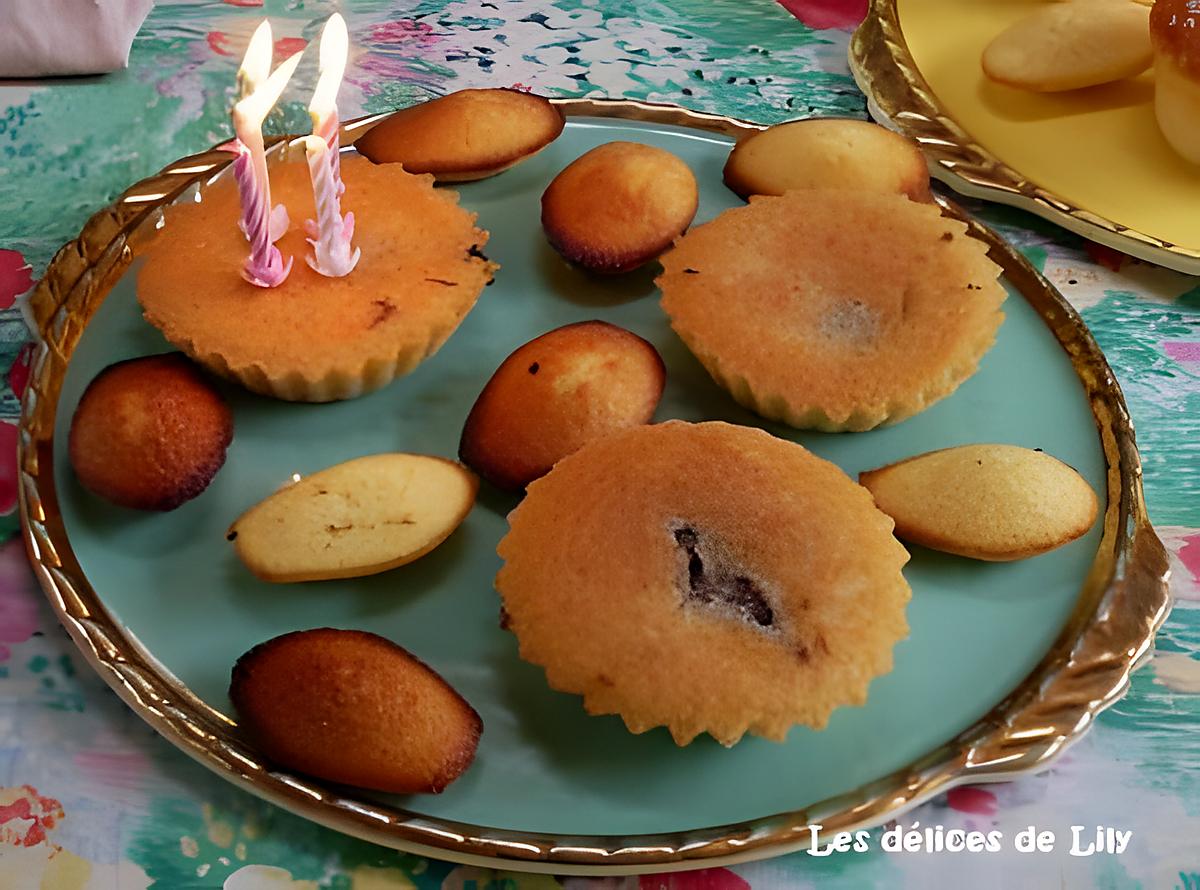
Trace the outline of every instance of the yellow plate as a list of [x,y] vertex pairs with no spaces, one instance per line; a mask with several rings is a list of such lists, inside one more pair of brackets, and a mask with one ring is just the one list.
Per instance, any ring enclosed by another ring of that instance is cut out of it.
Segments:
[[991,39],[1015,21],[1046,5],[1046,0],[872,0],[870,12],[853,37],[849,61],[858,83],[872,101],[872,114],[921,143],[935,176],[959,192],[1026,208],[1079,234],[1144,259],[1191,274],[1200,274],[1200,168],[1181,159],[1163,138],[1154,119],[1154,73],[1098,87],[1052,94],[1036,94],[993,83],[984,76],[980,63],[981,52]]

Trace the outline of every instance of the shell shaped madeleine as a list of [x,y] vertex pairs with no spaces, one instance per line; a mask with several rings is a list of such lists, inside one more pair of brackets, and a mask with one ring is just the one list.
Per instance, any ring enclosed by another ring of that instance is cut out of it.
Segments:
[[955,447],[922,454],[860,475],[860,483],[871,491],[880,509],[895,520],[897,538],[937,550],[986,561],[1012,561],[1042,554],[1079,538],[1093,526],[1098,512],[1098,500],[1090,485],[1070,466],[1043,452],[1011,445],[983,444]]

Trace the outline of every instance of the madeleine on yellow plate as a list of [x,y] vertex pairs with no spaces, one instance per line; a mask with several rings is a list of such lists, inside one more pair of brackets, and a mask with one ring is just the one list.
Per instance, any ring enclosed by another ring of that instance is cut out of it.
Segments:
[[995,37],[984,50],[981,61],[984,73],[993,80],[1010,86],[1037,92],[1055,92],[1097,85],[1134,76],[1149,67],[1152,57],[1148,24],[1148,7],[1126,0],[1089,0],[1048,5],[1021,19]]

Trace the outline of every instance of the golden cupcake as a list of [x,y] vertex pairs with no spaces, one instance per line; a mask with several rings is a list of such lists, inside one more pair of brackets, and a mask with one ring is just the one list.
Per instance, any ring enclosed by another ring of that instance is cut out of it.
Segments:
[[233,418],[229,406],[204,375],[182,355],[173,353],[126,360],[107,367],[88,385],[74,413],[68,439],[69,459],[80,483],[94,493],[118,505],[134,509],[164,511],[175,509],[203,492],[224,463],[233,435]]
[[666,150],[638,143],[611,142],[586,152],[558,174],[543,194],[541,220],[549,242],[567,260],[593,272],[612,274],[630,271],[658,257],[690,225],[698,206],[698,188],[692,172],[680,158]]
[[941,216],[936,205],[918,204],[902,196],[855,191],[815,189],[753,199],[748,206],[730,210],[687,233],[663,259],[662,304],[676,332],[714,378],[742,404],[762,415],[800,428],[857,432],[905,419],[951,393],[975,371],[1002,323],[1005,292],[983,243],[967,235],[964,223]]
[[355,148],[376,163],[400,163],[411,173],[432,173],[440,182],[455,182],[481,179],[499,173],[535,155],[561,134],[566,121],[559,109],[543,97],[509,89],[470,89],[456,92],[394,113],[378,123],[356,141]]
[[1154,60],[1155,82],[1155,112],[1160,129],[1175,151],[1190,162],[1200,164],[1200,29],[1200,11],[1187,0],[1157,0],[1150,13],[1149,26]]
[[378,165],[349,155],[340,162],[346,189],[340,209],[355,215],[354,247],[361,249],[361,258],[351,274],[337,279],[318,274],[303,259],[310,251],[303,229],[304,221],[316,217],[308,165],[298,161],[271,166],[272,199],[288,207],[290,227],[277,244],[282,254],[295,260],[290,274],[280,287],[260,288],[241,278],[248,245],[238,226],[240,207],[234,177],[228,176],[205,191],[202,203],[182,203],[167,209],[164,226],[150,244],[136,286],[146,319],[161,330],[167,340],[208,368],[256,392],[287,400],[319,402],[351,398],[378,388],[410,370],[440,347],[471,309],[496,267],[479,252],[489,235],[475,226],[475,216],[457,205],[455,194],[433,188],[433,177],[408,175],[399,165]]
[[665,725],[680,746],[707,732],[724,745],[734,744],[747,732],[781,741],[795,723],[822,729],[835,708],[865,703],[871,679],[892,670],[892,647],[907,634],[905,608],[911,593],[901,573],[909,555],[892,535],[892,521],[876,508],[869,494],[835,466],[761,430],[714,422],[693,424],[677,421],[629,429],[590,443],[529,486],[525,499],[509,517],[510,530],[498,547],[504,564],[496,579],[508,627],[518,638],[521,658],[543,667],[551,688],[580,695],[590,714],[619,714],[634,734]]

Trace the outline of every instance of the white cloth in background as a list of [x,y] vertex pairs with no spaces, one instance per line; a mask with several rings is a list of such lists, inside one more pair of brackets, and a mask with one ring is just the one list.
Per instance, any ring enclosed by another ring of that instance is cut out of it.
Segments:
[[0,0],[0,77],[23,78],[62,75],[98,74],[126,67],[133,38],[152,6],[154,0]]

